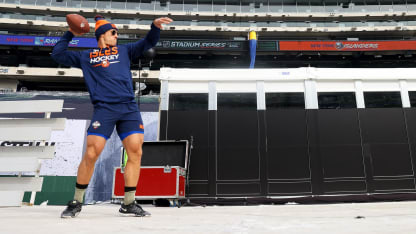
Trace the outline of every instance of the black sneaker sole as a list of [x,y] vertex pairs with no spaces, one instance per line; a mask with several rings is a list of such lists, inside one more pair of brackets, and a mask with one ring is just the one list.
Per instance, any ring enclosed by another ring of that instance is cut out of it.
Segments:
[[132,213],[125,213],[119,212],[119,215],[123,217],[149,217],[152,215],[150,214],[144,215],[140,215]]
[[65,218],[63,219],[70,218],[74,218],[78,216],[80,212],[75,213],[73,216],[69,216],[61,215],[61,218]]

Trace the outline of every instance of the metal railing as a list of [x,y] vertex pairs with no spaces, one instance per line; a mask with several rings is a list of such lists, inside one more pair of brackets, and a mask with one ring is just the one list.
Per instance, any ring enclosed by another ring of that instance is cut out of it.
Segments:
[[[170,24],[170,26],[202,26],[225,27],[356,27],[391,26],[416,26],[416,20],[412,21],[341,21],[326,22],[318,21],[243,21],[234,22],[230,21],[223,21],[217,22],[213,21],[177,20]],[[57,16],[30,15],[24,14],[4,13],[0,15],[0,18],[23,20],[41,20],[55,22],[64,22],[66,21],[65,17]],[[150,25],[153,20],[129,19],[110,19],[112,23],[128,25]],[[94,18],[86,18],[90,22],[94,22]]]
[[5,3],[21,5],[48,6],[64,7],[69,8],[117,9],[127,10],[150,11],[185,12],[189,12],[196,13],[200,12],[223,13],[316,13],[320,12],[325,13],[380,12],[401,12],[416,11],[416,4],[396,4],[383,5],[379,4],[373,5],[356,5],[352,3],[345,5],[340,4],[338,5],[293,5],[277,4],[269,2],[267,3],[246,3],[239,0],[239,4],[207,4],[196,1],[188,4],[183,1],[179,3],[167,1],[151,1],[137,0],[115,1],[65,0],[0,0],[0,3]]

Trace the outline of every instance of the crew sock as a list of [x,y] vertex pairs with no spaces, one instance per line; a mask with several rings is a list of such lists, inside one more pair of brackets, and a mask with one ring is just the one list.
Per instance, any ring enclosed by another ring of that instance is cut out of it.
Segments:
[[135,199],[136,187],[127,187],[126,185],[125,189],[124,204],[125,205],[129,205],[134,202]]
[[85,192],[88,186],[88,184],[80,184],[76,183],[75,189],[74,200],[76,200],[81,203],[83,203],[84,197]]

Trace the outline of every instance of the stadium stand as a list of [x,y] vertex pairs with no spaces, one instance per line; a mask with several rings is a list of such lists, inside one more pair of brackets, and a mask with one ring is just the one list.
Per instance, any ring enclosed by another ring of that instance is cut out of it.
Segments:
[[[156,48],[157,54],[155,58],[143,58],[133,61],[132,68],[134,74],[139,74],[142,69],[153,71],[137,78],[145,78],[149,90],[158,92],[159,86],[157,78],[160,67],[187,68],[247,68],[249,63],[248,46],[248,31],[257,31],[259,39],[257,49],[256,68],[331,67],[411,67],[415,66],[414,42],[416,27],[416,1],[354,0],[319,1],[315,0],[296,1],[292,0],[233,0],[229,1],[207,0],[163,0],[157,1],[141,0],[90,1],[56,0],[1,0],[0,5],[0,67],[0,80],[16,80],[20,87],[32,89],[47,89],[45,82],[61,81],[62,89],[83,89],[80,73],[75,71],[78,75],[67,75],[73,71],[58,72],[45,71],[50,68],[69,69],[55,63],[49,56],[52,46],[67,29],[65,15],[69,13],[79,13],[87,18],[93,28],[95,14],[101,14],[116,24],[120,31],[119,43],[125,43],[136,40],[144,36],[154,18],[167,15],[176,20],[163,30],[161,41]],[[294,46],[283,49],[286,41],[306,41],[323,45],[328,42],[343,42],[376,44],[381,47],[383,43],[400,45],[393,48],[345,48],[330,50],[316,48],[307,50]],[[15,73],[16,67],[34,69],[32,74],[45,74],[43,80],[36,79],[24,73]],[[80,43],[95,38],[92,31],[81,38]]]

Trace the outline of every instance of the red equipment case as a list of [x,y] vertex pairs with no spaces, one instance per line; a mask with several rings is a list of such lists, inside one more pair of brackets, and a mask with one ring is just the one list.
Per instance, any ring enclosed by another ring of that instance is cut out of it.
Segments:
[[[142,166],[141,167],[139,180],[136,189],[136,199],[141,200],[146,200],[167,199],[171,201],[185,198],[185,192],[189,154],[190,148],[187,140],[168,141],[144,142],[143,147],[143,156],[141,162]],[[115,167],[114,172],[112,198],[117,199],[124,197],[124,165],[127,160],[125,151],[122,147],[121,154],[120,167]]]
[[[176,166],[170,167],[155,167],[141,167],[139,181],[136,188],[136,198],[139,200],[152,200],[160,198],[171,199],[176,199],[185,198],[185,180],[186,172],[184,168]],[[121,171],[120,167],[115,168],[113,188],[113,198],[124,198],[124,175]]]

